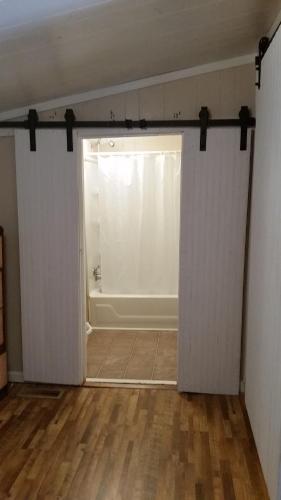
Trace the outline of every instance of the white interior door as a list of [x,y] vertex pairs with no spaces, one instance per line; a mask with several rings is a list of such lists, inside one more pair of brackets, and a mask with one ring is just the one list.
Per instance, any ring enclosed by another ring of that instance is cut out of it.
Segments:
[[246,152],[240,152],[240,129],[209,129],[206,152],[199,152],[199,130],[188,130],[184,136],[181,190],[181,232],[180,255],[179,320],[178,390],[205,393],[237,394],[239,390],[244,261],[249,174],[250,143]]
[[80,250],[79,219],[80,215],[79,204],[79,180],[77,160],[77,140],[74,134],[74,153],[67,152],[65,130],[41,130],[36,131],[37,145],[37,152],[30,152],[28,131],[19,130],[16,134],[16,154],[20,255],[23,353],[24,380],[38,382],[68,384],[81,384],[83,378],[81,344],[82,317],[80,295]]

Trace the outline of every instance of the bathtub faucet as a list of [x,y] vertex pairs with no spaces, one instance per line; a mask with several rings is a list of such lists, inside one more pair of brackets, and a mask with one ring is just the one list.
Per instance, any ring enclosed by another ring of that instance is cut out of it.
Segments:
[[97,266],[92,270],[95,281],[97,281],[101,280],[101,266],[99,265]]

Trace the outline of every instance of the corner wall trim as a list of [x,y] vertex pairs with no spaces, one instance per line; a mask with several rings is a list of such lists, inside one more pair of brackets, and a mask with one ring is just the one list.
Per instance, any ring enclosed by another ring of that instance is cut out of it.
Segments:
[[186,78],[216,71],[245,65],[254,63],[255,59],[255,54],[247,54],[247,55],[219,61],[158,75],[109,87],[94,90],[82,93],[57,98],[43,102],[30,104],[20,108],[4,111],[0,113],[0,120],[8,120],[26,116],[30,108],[36,107],[38,112],[46,111],[61,107],[65,107],[101,98],[115,95],[148,87],[166,83]]
[[7,137],[14,136],[14,129],[0,129],[0,137]]
[[8,374],[8,380],[9,382],[22,383],[24,382],[24,378],[23,373],[22,371],[9,371]]

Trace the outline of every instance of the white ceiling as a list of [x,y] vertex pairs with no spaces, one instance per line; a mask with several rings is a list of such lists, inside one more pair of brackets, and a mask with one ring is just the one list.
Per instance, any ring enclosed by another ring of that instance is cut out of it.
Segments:
[[62,96],[134,80],[254,52],[260,36],[266,34],[281,7],[281,0],[4,0],[0,0],[0,111]]

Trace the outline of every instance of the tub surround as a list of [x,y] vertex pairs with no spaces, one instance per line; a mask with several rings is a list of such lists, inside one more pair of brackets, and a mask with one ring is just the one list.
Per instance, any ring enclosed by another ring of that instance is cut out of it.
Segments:
[[104,294],[94,290],[89,298],[89,322],[94,328],[127,329],[154,329],[177,330],[178,326],[178,295],[144,295],[122,294],[118,295]]

